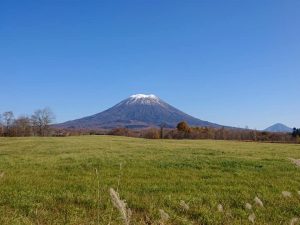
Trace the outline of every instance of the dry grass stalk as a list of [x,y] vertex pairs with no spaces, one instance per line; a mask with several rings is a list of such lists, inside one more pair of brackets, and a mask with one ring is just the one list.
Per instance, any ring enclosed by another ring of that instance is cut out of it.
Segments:
[[288,158],[290,161],[298,167],[300,167],[300,159]]
[[99,169],[95,168],[96,177],[97,181],[97,223],[100,224],[100,201],[101,203],[100,194],[100,183],[98,170]]
[[300,195],[300,191],[296,192],[299,194],[297,195]]
[[299,221],[299,219],[297,218],[292,218],[290,222],[290,225],[296,225]]
[[130,222],[132,213],[130,209],[128,207],[128,210],[126,204],[125,200],[121,200],[118,193],[112,188],[110,188],[110,193],[112,201],[114,205],[119,211],[122,217],[123,221],[125,225],[130,225]]
[[4,172],[0,172],[0,178],[3,178],[5,174]]
[[255,204],[261,207],[263,207],[264,206],[262,201],[256,196],[254,199]]
[[165,222],[169,220],[170,216],[163,210],[161,209],[159,210],[160,216],[160,218],[161,222]]
[[219,212],[224,212],[223,206],[220,204],[219,203],[217,207],[218,211]]
[[292,196],[291,192],[286,191],[282,191],[283,198],[284,197],[288,197],[288,198],[292,197]]
[[245,209],[250,210],[252,209],[252,205],[250,203],[246,203],[245,205]]
[[256,217],[254,213],[253,213],[249,215],[248,220],[254,224],[255,222]]
[[186,201],[181,200],[180,203],[181,208],[186,211],[188,211],[189,210],[189,206],[184,202]]

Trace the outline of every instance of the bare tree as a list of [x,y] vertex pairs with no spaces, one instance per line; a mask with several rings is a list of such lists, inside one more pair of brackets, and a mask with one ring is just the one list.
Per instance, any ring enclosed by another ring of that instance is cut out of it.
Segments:
[[35,111],[31,118],[33,127],[35,134],[35,135],[42,136],[46,136],[50,134],[50,125],[56,117],[54,115],[50,108],[43,108],[45,109],[40,109]]
[[14,121],[14,125],[16,136],[22,136],[20,137],[29,136],[33,133],[31,132],[32,128],[31,119],[29,117],[25,116],[21,116]]
[[7,136],[11,136],[12,134],[12,128],[11,130],[14,120],[14,115],[12,111],[6,111],[8,112],[4,112],[2,116],[3,117],[4,129],[4,135]]

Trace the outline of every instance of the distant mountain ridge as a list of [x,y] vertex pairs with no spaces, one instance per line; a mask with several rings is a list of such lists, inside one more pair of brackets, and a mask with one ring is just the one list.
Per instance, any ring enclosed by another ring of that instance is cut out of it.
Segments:
[[183,112],[170,105],[154,95],[137,94],[131,96],[112,107],[104,111],[91,116],[89,116],[55,125],[55,127],[60,128],[87,129],[110,129],[119,127],[132,128],[137,128],[158,127],[164,123],[166,127],[173,128],[181,121],[185,121],[192,126],[201,126],[218,128],[222,127],[221,125],[198,119]]
[[264,131],[273,132],[292,132],[293,129],[281,123],[277,123],[265,129]]

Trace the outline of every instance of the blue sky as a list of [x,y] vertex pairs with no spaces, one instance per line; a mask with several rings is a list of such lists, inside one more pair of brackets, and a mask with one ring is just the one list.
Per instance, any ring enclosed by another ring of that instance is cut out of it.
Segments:
[[290,126],[300,127],[299,111],[300,58],[300,1],[252,0],[238,1],[196,0],[182,1],[173,0],[101,1],[57,0],[27,1],[1,0],[0,5],[0,112],[13,110],[16,115],[29,114],[39,107],[50,106],[55,113],[57,122],[78,118],[102,111],[131,95],[137,93],[153,93],[178,108],[198,118],[226,125],[262,129],[276,122],[282,122]]

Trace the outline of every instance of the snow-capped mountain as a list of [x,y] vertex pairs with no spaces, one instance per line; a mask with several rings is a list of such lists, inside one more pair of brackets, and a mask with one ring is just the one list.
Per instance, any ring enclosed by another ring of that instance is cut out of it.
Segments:
[[277,123],[265,129],[264,131],[273,132],[286,132],[284,133],[292,132],[292,128],[289,127],[281,123]]
[[157,127],[164,123],[166,127],[175,127],[181,121],[185,121],[192,126],[222,127],[220,125],[201,120],[193,117],[175,108],[154,95],[137,94],[131,96],[109,109],[100,113],[90,116],[55,125],[56,127],[65,128],[69,128],[102,129],[109,129],[118,127],[135,128]]

